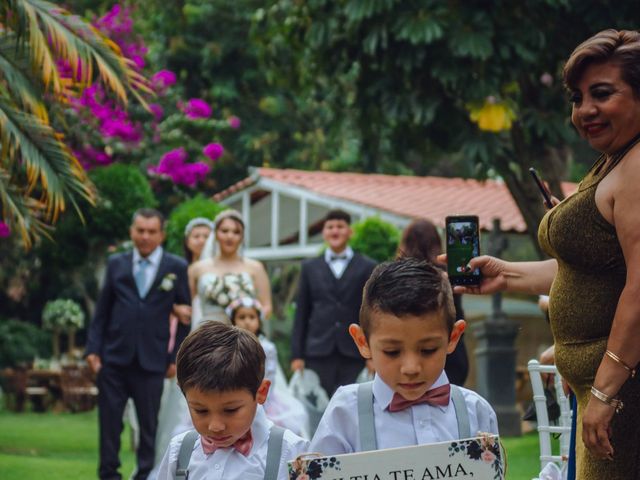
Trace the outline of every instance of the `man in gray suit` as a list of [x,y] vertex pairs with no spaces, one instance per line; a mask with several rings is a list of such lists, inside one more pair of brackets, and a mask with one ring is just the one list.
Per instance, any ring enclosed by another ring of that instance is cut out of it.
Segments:
[[375,266],[374,261],[353,251],[348,245],[352,232],[350,225],[351,219],[349,214],[341,210],[331,210],[325,218],[322,234],[328,247],[322,255],[303,262],[298,289],[295,320],[292,335],[292,355],[291,370],[309,368],[317,373],[324,388],[330,397],[339,386],[353,383],[365,364],[348,332],[348,328],[351,323],[358,323],[363,288]]

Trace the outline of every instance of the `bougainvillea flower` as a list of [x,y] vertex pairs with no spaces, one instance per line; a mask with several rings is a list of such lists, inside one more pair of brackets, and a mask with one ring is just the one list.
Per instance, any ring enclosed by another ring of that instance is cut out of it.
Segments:
[[0,238],[6,238],[10,236],[11,232],[9,225],[8,225],[2,221],[0,221]]
[[203,148],[203,153],[213,161],[217,160],[223,155],[224,151],[224,147],[219,143],[210,143]]
[[212,113],[212,110],[208,103],[201,99],[195,98],[189,100],[184,108],[184,112],[188,119],[202,119],[210,117]]
[[164,115],[164,110],[161,105],[153,103],[154,104],[149,104],[149,108],[154,116],[156,121],[161,121]]
[[148,168],[149,173],[164,176],[170,178],[174,183],[184,185],[191,187],[195,187],[197,183],[205,178],[210,170],[209,166],[202,162],[190,163],[186,163],[188,155],[185,149],[181,147],[170,151],[163,155],[158,166]]
[[236,116],[230,116],[227,120],[227,121],[229,125],[232,129],[239,129],[241,125],[241,119]]
[[154,74],[151,80],[153,86],[156,91],[160,93],[164,92],[168,88],[175,84],[177,79],[176,74],[168,70],[161,70]]

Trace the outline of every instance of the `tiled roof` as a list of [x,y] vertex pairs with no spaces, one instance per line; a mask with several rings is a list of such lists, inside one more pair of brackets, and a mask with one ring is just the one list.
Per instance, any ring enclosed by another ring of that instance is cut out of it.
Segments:
[[[447,215],[462,214],[479,215],[482,229],[491,230],[492,218],[500,218],[503,231],[511,231],[522,232],[526,231],[526,225],[507,187],[501,182],[492,180],[480,181],[472,179],[433,177],[401,176],[374,174],[307,171],[287,169],[257,168],[257,176],[286,184],[304,188],[317,194],[353,202],[389,212],[398,215],[413,218],[428,218],[440,227],[444,227],[444,220]],[[258,180],[255,175],[239,182],[214,196],[215,201],[219,201],[234,193],[250,186]],[[575,184],[567,183],[562,185],[566,195],[576,189]]]

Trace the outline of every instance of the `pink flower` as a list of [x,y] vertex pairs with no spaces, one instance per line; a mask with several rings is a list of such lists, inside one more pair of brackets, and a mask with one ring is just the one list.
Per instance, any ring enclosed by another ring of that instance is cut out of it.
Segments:
[[210,143],[203,148],[203,153],[213,161],[217,160],[223,155],[224,151],[224,147],[219,143]]
[[0,220],[0,238],[6,238],[10,236],[11,232],[9,225]]
[[484,450],[481,455],[481,456],[482,461],[489,464],[494,462],[496,458],[494,453],[488,450]]
[[201,99],[195,98],[189,100],[184,108],[184,112],[188,119],[202,119],[210,117],[212,113],[212,110],[208,103]]
[[157,104],[153,103],[155,104],[149,104],[149,108],[154,116],[156,121],[158,121],[162,120],[164,113],[164,111],[161,105]]
[[168,70],[161,70],[152,76],[151,82],[155,90],[159,93],[163,93],[170,87],[176,83],[176,74]]
[[233,129],[239,129],[241,125],[241,120],[236,116],[230,116],[227,120],[229,126]]
[[170,151],[164,154],[157,166],[148,167],[149,174],[156,174],[170,178],[174,183],[194,187],[207,176],[210,170],[209,166],[202,162],[190,163],[186,163],[188,155],[185,149],[181,147]]

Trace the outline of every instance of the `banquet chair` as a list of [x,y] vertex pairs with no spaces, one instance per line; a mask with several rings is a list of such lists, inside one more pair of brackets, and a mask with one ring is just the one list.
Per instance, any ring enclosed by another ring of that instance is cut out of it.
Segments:
[[[540,454],[539,458],[541,471],[549,462],[553,462],[561,469],[566,468],[569,454],[572,413],[569,401],[562,388],[562,379],[554,365],[541,365],[538,360],[533,359],[528,362],[528,367],[533,392],[533,396],[537,419],[537,430],[539,434]],[[547,398],[545,394],[542,378],[542,374],[553,374],[556,398],[560,408],[560,416],[555,426],[550,423],[547,410]],[[551,437],[555,434],[559,435],[559,446],[554,454]]]

